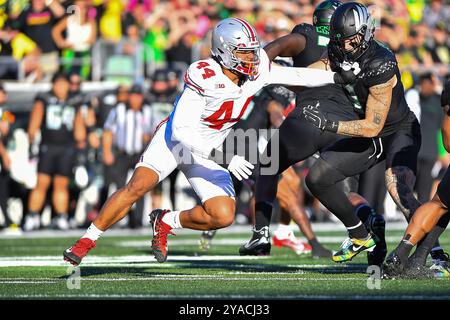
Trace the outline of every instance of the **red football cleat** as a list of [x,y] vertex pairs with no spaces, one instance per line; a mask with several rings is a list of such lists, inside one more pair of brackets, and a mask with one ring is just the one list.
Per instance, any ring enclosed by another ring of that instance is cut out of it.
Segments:
[[96,242],[88,238],[82,238],[78,240],[74,246],[63,252],[64,260],[70,262],[72,265],[77,266],[81,263],[82,259],[87,255],[90,250],[96,247]]
[[273,245],[279,247],[287,247],[293,250],[298,254],[306,254],[311,252],[312,251],[312,247],[307,243],[301,241],[297,239],[290,239],[292,238],[280,239],[275,234],[272,238]]
[[169,234],[176,235],[171,232],[172,228],[164,222],[162,220],[163,216],[171,210],[167,210],[157,209],[150,213],[150,222],[153,228],[152,250],[155,257],[158,262],[162,263],[166,261],[167,257],[168,248],[167,243],[167,238]]

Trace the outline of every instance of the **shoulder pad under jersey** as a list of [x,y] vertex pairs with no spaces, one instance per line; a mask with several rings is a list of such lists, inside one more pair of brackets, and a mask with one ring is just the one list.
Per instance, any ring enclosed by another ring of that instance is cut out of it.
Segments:
[[190,65],[184,76],[185,85],[202,95],[211,95],[211,92],[215,90],[216,79],[218,78],[217,75],[222,73],[220,65],[212,59],[208,59],[204,60],[200,60],[195,62]]
[[305,23],[301,23],[303,24],[296,25],[293,29],[291,33],[294,33],[301,34],[308,38],[309,37],[310,37],[315,33],[315,29],[313,25]]

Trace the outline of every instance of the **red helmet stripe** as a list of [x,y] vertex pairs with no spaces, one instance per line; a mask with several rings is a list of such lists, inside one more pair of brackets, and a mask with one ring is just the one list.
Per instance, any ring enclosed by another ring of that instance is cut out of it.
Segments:
[[249,32],[249,35],[250,33],[252,39],[250,40],[255,41],[256,41],[256,36],[254,30],[253,32],[253,27],[244,20],[239,18],[235,18],[239,21],[244,25]]

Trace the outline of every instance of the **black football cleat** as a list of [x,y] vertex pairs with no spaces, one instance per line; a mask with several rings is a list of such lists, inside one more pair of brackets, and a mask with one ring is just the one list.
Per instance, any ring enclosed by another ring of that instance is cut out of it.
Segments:
[[368,252],[367,255],[368,265],[376,265],[381,267],[387,254],[387,246],[385,238],[385,225],[386,223],[384,218],[382,215],[374,214],[370,214],[367,225],[369,230],[371,231],[374,236],[374,238],[376,245],[375,249],[371,252]]
[[269,232],[269,227],[263,227],[262,229],[258,230],[253,229],[253,234],[251,239],[246,243],[240,247],[239,252],[240,256],[245,256],[249,255],[254,256],[259,256],[270,255],[271,246]]
[[393,279],[400,278],[404,275],[406,262],[402,260],[395,250],[387,257],[387,258],[383,266],[383,279]]

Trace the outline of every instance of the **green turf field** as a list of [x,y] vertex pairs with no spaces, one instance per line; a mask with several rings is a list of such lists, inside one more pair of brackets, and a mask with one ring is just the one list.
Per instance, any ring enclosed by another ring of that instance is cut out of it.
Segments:
[[[155,261],[149,249],[150,238],[141,232],[134,236],[123,234],[119,235],[106,235],[98,241],[97,247],[78,269],[74,270],[62,261],[62,251],[73,244],[77,237],[65,237],[59,233],[57,238],[46,238],[38,234],[36,238],[0,238],[0,298],[40,298],[44,299],[63,298],[151,298],[155,299],[172,298],[238,298],[329,299],[338,298],[349,299],[368,298],[450,299],[450,280],[382,280],[378,290],[375,283],[369,279],[372,289],[368,288],[368,276],[366,272],[365,253],[348,264],[336,264],[327,259],[314,260],[306,256],[299,256],[287,248],[273,248],[271,257],[238,257],[238,248],[248,237],[250,233],[223,231],[214,239],[213,246],[208,252],[199,252],[198,245],[199,234],[183,233],[169,239],[169,260],[161,265]],[[337,249],[344,236],[343,231],[322,231],[317,233],[329,249]],[[387,232],[390,251],[402,234],[402,230]],[[441,242],[446,249],[450,248],[450,232],[445,233]]]

